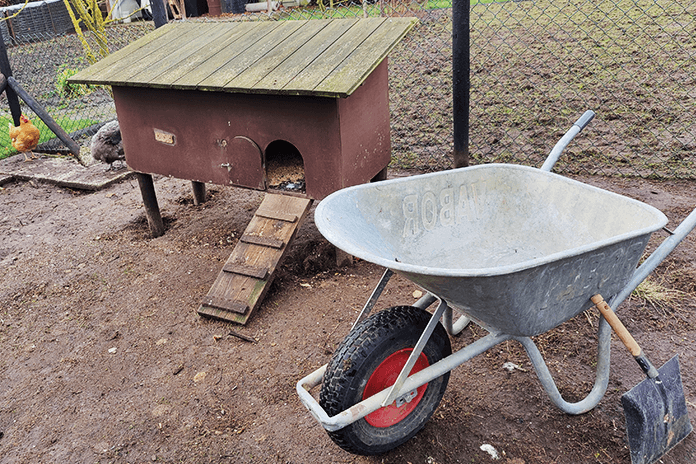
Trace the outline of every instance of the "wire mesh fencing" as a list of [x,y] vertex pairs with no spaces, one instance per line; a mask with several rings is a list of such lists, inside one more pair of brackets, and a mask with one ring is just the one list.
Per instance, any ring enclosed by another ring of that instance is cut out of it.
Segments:
[[[696,136],[696,3],[690,0],[571,0],[562,2],[533,0],[471,3],[470,14],[470,154],[472,163],[505,162],[539,166],[559,138],[587,108],[598,113],[594,121],[571,145],[554,170],[567,173],[680,178],[693,178]],[[355,3],[320,0],[299,8],[297,0],[273,2],[250,4],[223,3],[223,14],[189,19],[198,21],[283,20],[378,16],[416,16],[420,21],[389,56],[392,166],[421,172],[452,168],[452,13],[450,0],[401,0]],[[86,141],[98,125],[116,117],[109,90],[67,84],[67,76],[88,65],[76,34],[63,33],[25,42],[6,42],[14,77],[70,132]],[[107,27],[109,49],[116,50],[154,29],[151,22],[139,21]],[[11,153],[6,133],[0,130],[0,147]],[[0,102],[0,116],[10,117],[5,97]],[[249,13],[224,13],[241,5]]]
[[[16,38],[6,45],[13,77],[51,116],[73,139],[87,146],[91,137],[104,123],[117,118],[110,89],[69,83],[68,78],[89,65],[79,38],[74,32],[57,34],[49,31],[30,35],[24,34],[20,40]],[[109,47],[114,51],[143,36],[155,27],[149,22],[134,22],[107,28]],[[26,103],[20,100],[22,111],[41,131],[41,143],[36,151],[63,152],[68,150],[35,115]],[[12,120],[6,96],[3,92],[0,102],[0,120],[5,129]],[[0,156],[14,153],[7,130],[0,128]]]
[[693,156],[696,149],[696,92],[696,43],[692,40],[696,22],[696,3],[688,1],[632,0],[575,1],[565,3],[542,1],[477,5],[472,8],[472,152],[481,160],[503,160],[538,165],[540,156],[550,148],[545,135],[551,133],[556,140],[583,109],[594,109],[598,115],[589,130],[559,163],[559,168],[573,172],[664,177],[693,177]]

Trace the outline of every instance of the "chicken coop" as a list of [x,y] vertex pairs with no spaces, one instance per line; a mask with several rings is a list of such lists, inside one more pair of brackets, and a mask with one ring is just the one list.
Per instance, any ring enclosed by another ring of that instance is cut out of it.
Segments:
[[[201,307],[204,314],[238,322],[245,321],[262,295],[257,282],[267,283],[311,203],[339,189],[384,177],[391,158],[387,55],[417,22],[415,18],[369,18],[295,21],[231,22],[176,22],[164,26],[70,78],[72,82],[112,86],[128,166],[139,173],[164,175],[194,181],[194,188],[208,183],[236,186],[276,193],[285,198],[269,198],[268,194],[248,228],[234,252]],[[157,209],[154,189],[140,185],[147,210]],[[285,231],[275,231],[265,221],[290,223]],[[251,287],[253,295],[241,295],[229,289]],[[230,278],[257,279],[230,285]]]
[[388,93],[387,54],[416,23],[413,18],[368,18],[331,20],[209,23],[181,22],[166,25],[74,76],[72,82],[112,86],[128,166],[138,172],[162,174],[200,182],[237,186],[263,190],[278,188],[285,171],[302,171],[291,176],[297,189],[308,198],[320,199],[341,188],[369,181],[387,166],[391,155]]

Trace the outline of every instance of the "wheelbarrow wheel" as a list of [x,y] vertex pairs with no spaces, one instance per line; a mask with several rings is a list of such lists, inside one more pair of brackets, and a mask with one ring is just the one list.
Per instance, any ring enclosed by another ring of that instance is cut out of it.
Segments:
[[[392,385],[403,367],[431,317],[427,311],[409,306],[398,306],[376,313],[357,326],[343,341],[328,364],[320,393],[320,403],[329,416],[335,415]],[[398,400],[339,430],[327,432],[332,440],[343,449],[355,454],[372,455],[386,452],[404,443],[422,429],[437,407],[443,396],[449,379],[449,372],[444,375],[422,386]],[[415,373],[451,354],[450,340],[444,328],[439,322],[411,372]]]

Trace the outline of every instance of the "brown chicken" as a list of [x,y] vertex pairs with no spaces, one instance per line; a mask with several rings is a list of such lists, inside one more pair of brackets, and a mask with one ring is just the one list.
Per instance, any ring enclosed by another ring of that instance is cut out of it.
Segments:
[[14,126],[9,122],[9,133],[13,147],[20,153],[24,154],[25,161],[30,161],[27,156],[27,152],[31,155],[31,159],[35,158],[34,154],[31,152],[37,145],[39,141],[40,135],[39,129],[34,126],[29,119],[22,115],[20,117],[20,126]]

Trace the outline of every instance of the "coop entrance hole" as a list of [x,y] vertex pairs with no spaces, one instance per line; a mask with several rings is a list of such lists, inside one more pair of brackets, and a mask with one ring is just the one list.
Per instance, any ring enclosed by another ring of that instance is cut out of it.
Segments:
[[292,192],[305,193],[306,189],[306,185],[304,165],[302,157],[298,149],[292,144],[286,141],[278,140],[269,144],[265,152],[267,187],[271,189]]

